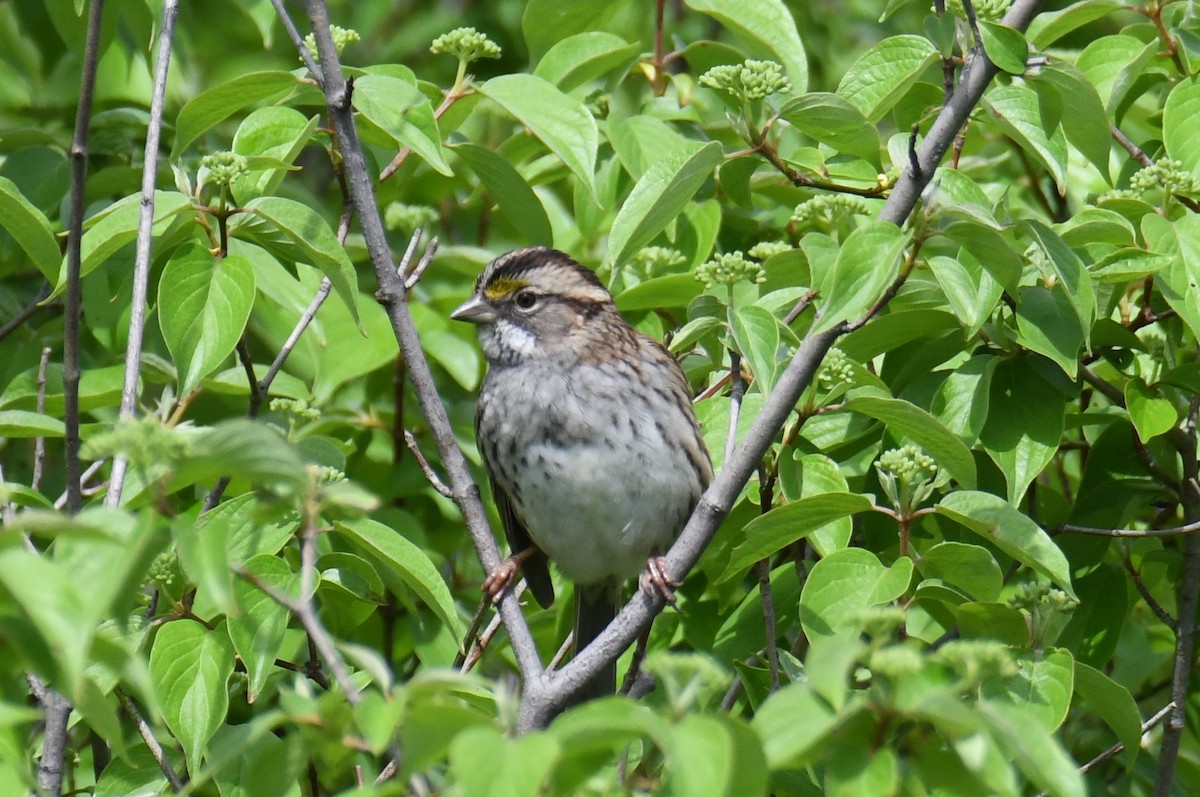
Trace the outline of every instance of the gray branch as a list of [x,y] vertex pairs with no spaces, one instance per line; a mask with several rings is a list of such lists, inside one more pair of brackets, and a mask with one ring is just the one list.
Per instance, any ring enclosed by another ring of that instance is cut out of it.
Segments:
[[[308,0],[307,6],[324,74],[322,85],[350,188],[387,312],[407,364],[411,380],[446,468],[452,491],[470,531],[481,563],[488,571],[500,565],[501,558],[473,480],[435,388],[408,309],[404,281],[396,274],[350,110],[350,88],[344,79],[329,32],[327,11],[322,0]],[[701,500],[683,532],[666,557],[667,575],[679,581],[695,564],[814,375],[825,353],[846,329],[842,326],[805,338],[752,427]],[[500,610],[526,684],[518,725],[523,731],[544,725],[585,681],[628,647],[662,608],[662,596],[639,591],[604,633],[558,673],[545,673],[516,599],[509,593],[501,601]],[[970,55],[961,84],[914,155],[915,170],[910,166],[896,184],[879,218],[901,225],[907,219],[937,166],[997,70],[981,54]],[[1004,23],[1024,29],[1040,5],[1039,0],[1017,0]]]
[[[158,55],[144,152],[139,221],[136,240],[129,334],[125,359],[125,367],[119,418],[123,420],[131,419],[135,413],[146,317],[156,185],[166,86],[173,44],[173,37],[178,8],[178,0],[165,0],[162,11]],[[114,458],[104,505],[111,508],[120,504],[128,462],[122,454]]]
[[[379,292],[406,363],[409,377],[439,451],[455,500],[463,515],[480,561],[487,572],[501,565],[502,559],[482,503],[478,486],[472,478],[467,462],[458,445],[422,349],[406,300],[405,286],[394,265],[350,108],[350,89],[345,80],[329,30],[328,13],[323,0],[307,0],[307,10],[316,40],[323,79],[322,84],[331,122],[343,160],[343,168],[376,276]],[[535,688],[541,683],[543,667],[535,644],[517,601],[510,591],[501,598],[499,608],[527,688]]]
[[[697,561],[789,415],[803,390],[810,384],[823,357],[848,324],[806,338],[787,367],[749,432],[702,498],[684,530],[667,555],[668,576],[680,582]],[[544,725],[565,703],[568,697],[600,669],[623,652],[662,609],[662,597],[639,591],[604,632],[562,670],[527,688],[517,726],[524,731]],[[946,152],[997,71],[983,55],[971,53],[958,89],[939,115],[915,155],[916,171],[910,165],[905,169],[880,214],[880,219],[900,225],[906,221]],[[1003,23],[1023,30],[1038,12],[1041,0],[1016,0]]]

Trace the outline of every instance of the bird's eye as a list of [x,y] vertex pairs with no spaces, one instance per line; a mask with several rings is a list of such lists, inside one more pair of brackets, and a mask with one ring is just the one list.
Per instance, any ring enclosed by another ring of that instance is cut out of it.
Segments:
[[516,294],[514,300],[516,305],[519,309],[527,311],[533,309],[537,303],[538,299],[537,295],[532,291],[528,290],[523,290]]

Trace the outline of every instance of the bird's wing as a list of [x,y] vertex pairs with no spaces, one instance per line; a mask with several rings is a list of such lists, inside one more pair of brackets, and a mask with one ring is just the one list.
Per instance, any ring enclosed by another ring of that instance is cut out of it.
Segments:
[[555,597],[546,555],[534,544],[523,522],[519,519],[505,490],[497,484],[495,479],[491,477],[490,481],[494,498],[510,549],[511,553],[515,555],[532,548],[533,552],[523,560],[521,567],[529,589],[541,607],[546,608],[553,604]]

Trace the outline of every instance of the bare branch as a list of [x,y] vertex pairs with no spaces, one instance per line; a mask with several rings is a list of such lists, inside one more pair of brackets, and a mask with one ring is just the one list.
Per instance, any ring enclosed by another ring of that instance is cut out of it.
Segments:
[[44,284],[34,299],[13,317],[0,326],[0,342],[40,311],[58,307],[57,303],[41,304],[49,294],[50,290],[49,284]]
[[322,279],[317,292],[291,332],[263,378],[259,383],[259,390],[262,395],[267,395],[274,379],[282,368],[286,360],[294,349],[303,333],[312,322],[317,312],[331,292],[332,283],[327,277]]
[[453,499],[454,495],[452,490],[448,487],[434,471],[421,451],[414,436],[408,430],[404,430],[404,438],[407,446],[416,459],[428,482],[437,492],[445,497]]
[[[158,52],[143,159],[140,211],[136,240],[130,317],[119,418],[126,421],[135,415],[146,316],[152,241],[152,230],[155,205],[155,191],[166,87],[173,44],[173,36],[178,10],[178,0],[166,0],[162,8]],[[114,459],[104,504],[107,508],[120,505],[128,463],[124,456],[118,454]]]
[[[907,166],[891,191],[880,215],[882,220],[900,224],[905,221],[960,130],[998,70],[986,57],[972,50],[967,57],[957,89],[931,126],[916,153],[914,170],[913,165]],[[1024,30],[1040,9],[1041,0],[1016,0],[1002,21],[1006,26]]]
[[164,750],[154,735],[152,730],[129,695],[119,687],[114,690],[121,705],[133,720],[138,731],[155,761],[167,779],[173,792],[178,793],[183,790],[184,784],[167,759]]
[[[80,364],[79,351],[81,312],[81,243],[85,206],[85,184],[88,154],[88,134],[92,110],[98,59],[100,28],[104,5],[103,0],[93,0],[89,9],[79,101],[77,108],[75,127],[69,154],[72,168],[67,254],[66,259],[63,381],[64,389],[64,452],[68,513],[75,514],[82,508],[83,498],[81,490],[79,385],[80,379]],[[52,784],[56,795],[62,786],[60,782]],[[43,791],[49,790],[48,784],[41,784]]]
[[[37,390],[36,409],[39,414],[44,414],[45,407],[46,376],[48,364],[52,351],[51,347],[43,347],[41,354],[37,376]],[[46,455],[46,444],[44,436],[38,436],[35,440],[33,471],[31,479],[31,488],[39,491],[43,474]]]
[[[343,168],[388,316],[403,354],[411,383],[422,407],[448,477],[455,500],[463,514],[481,563],[488,573],[499,566],[502,559],[480,498],[480,492],[458,445],[425,357],[407,304],[405,287],[394,266],[349,104],[349,92],[330,33],[327,10],[322,0],[307,0],[307,7],[324,73],[322,88],[343,159]],[[536,646],[515,598],[507,592],[499,605],[527,689],[537,687],[542,678],[542,666]]]
[[1179,526],[1159,529],[1109,529],[1086,527],[1069,524],[1064,524],[1058,527],[1057,532],[1072,533],[1123,538],[1142,538],[1180,536],[1190,534],[1200,530],[1200,521]]
[[323,82],[322,71],[314,59],[303,38],[298,31],[283,5],[282,0],[270,0],[289,37],[297,48],[301,58],[311,74],[318,83]]

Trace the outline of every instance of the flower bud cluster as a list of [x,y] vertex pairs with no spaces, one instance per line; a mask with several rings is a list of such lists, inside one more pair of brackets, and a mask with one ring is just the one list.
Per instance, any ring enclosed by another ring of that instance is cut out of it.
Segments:
[[792,250],[793,248],[790,244],[784,241],[764,241],[757,244],[748,250],[748,255],[760,261],[764,261],[775,255]]
[[709,287],[716,285],[735,286],[738,282],[763,283],[766,278],[765,271],[760,264],[748,261],[742,252],[736,251],[731,253],[719,254],[696,269],[695,278]]
[[866,204],[861,198],[840,194],[832,194],[814,197],[796,206],[790,220],[794,223],[807,227],[827,225],[855,215],[865,215],[869,211]]
[[217,185],[229,185],[232,181],[248,172],[248,162],[244,156],[229,151],[225,151],[204,156],[200,165],[208,172],[205,182]]
[[772,94],[790,92],[792,87],[784,72],[781,64],[771,61],[747,60],[740,64],[722,65],[711,68],[699,78],[700,85],[729,93],[744,100],[760,100]]
[[385,210],[385,226],[389,229],[409,233],[419,228],[430,226],[439,220],[439,215],[434,208],[422,205],[410,205],[392,201]]
[[485,34],[472,27],[462,27],[451,31],[434,39],[430,48],[431,53],[452,55],[463,62],[472,62],[483,58],[494,59],[501,57],[501,48]]
[[[352,29],[346,29],[336,25],[329,25],[329,31],[335,47],[336,54],[340,57],[345,47],[350,44],[360,41],[360,36],[358,32]],[[314,33],[310,33],[305,36],[304,42],[314,60],[320,61]]]

